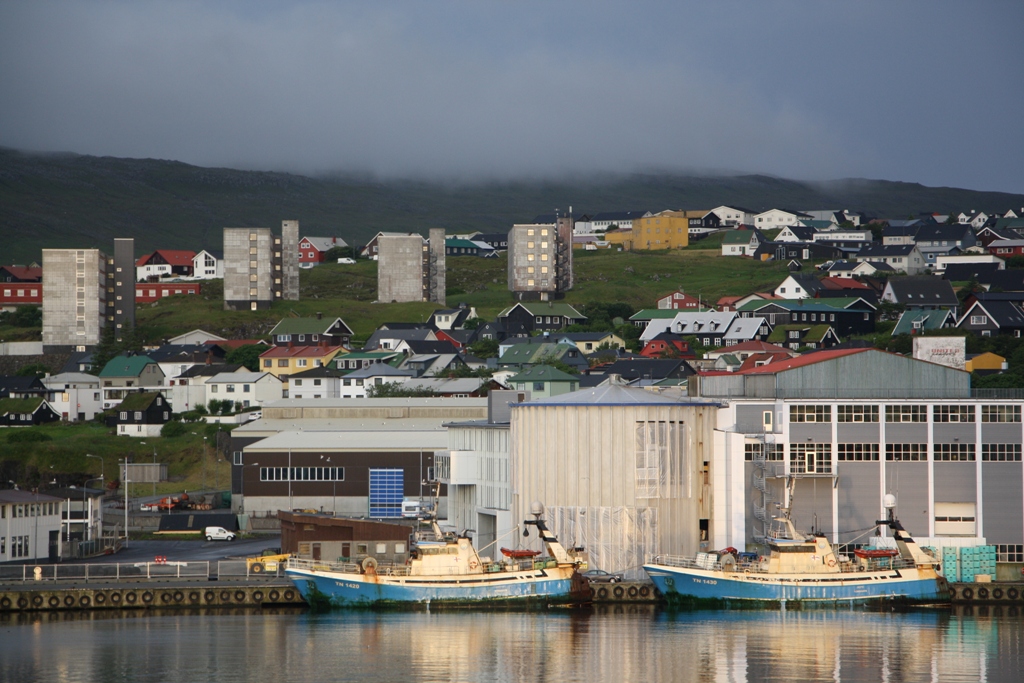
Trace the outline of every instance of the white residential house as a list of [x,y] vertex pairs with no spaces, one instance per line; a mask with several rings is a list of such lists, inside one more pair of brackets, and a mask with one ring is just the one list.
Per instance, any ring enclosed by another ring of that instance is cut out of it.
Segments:
[[366,388],[370,386],[378,386],[388,383],[403,383],[414,377],[415,372],[408,370],[401,370],[383,363],[378,363],[354,371],[342,377],[341,398],[366,398]]
[[709,214],[715,214],[719,221],[721,227],[734,227],[741,224],[748,225],[753,225],[755,215],[752,211],[738,207],[732,207],[723,205],[710,210],[705,216],[705,220]]
[[224,259],[206,250],[202,250],[193,257],[193,274],[191,279],[203,280],[212,279],[222,279],[224,276]]
[[61,414],[63,420],[71,422],[89,421],[104,410],[99,377],[79,372],[68,372],[41,378],[42,383],[52,391],[53,398],[49,401],[54,410]]
[[293,374],[289,376],[289,398],[302,399],[334,399],[342,397],[341,389],[344,372],[335,368],[322,366]]
[[915,275],[923,271],[926,266],[926,262],[921,252],[915,244],[889,245],[880,245],[876,243],[866,247],[855,255],[856,260],[862,262],[878,262],[886,264],[896,271],[900,271],[910,275]]
[[49,495],[16,489],[0,490],[0,563],[33,563],[60,560],[60,546],[62,522],[62,499]]
[[817,292],[820,291],[823,287],[818,279],[812,275],[791,274],[773,291],[774,295],[779,298],[791,300],[809,298],[814,298]]
[[265,402],[283,399],[283,383],[279,378],[269,373],[245,371],[243,372],[226,372],[215,375],[206,381],[206,402],[213,400],[230,400],[240,404],[244,407],[262,406]]
[[789,226],[798,226],[802,220],[811,220],[810,216],[801,212],[778,209],[772,209],[758,214],[754,218],[754,226],[760,230],[767,230],[781,228]]
[[818,231],[813,227],[799,226],[794,225],[784,227],[773,240],[776,242],[805,242],[814,241],[816,235]]
[[216,342],[220,342],[227,341],[227,339],[212,333],[200,329],[196,329],[168,339],[167,343],[173,345],[191,345],[204,344],[211,341]]

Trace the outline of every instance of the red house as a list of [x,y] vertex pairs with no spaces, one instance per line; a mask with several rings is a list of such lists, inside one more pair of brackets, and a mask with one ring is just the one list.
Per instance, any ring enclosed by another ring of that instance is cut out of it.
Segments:
[[656,307],[659,309],[684,310],[699,310],[700,304],[699,299],[680,291],[675,291],[670,294],[658,299]]
[[201,293],[201,286],[199,282],[139,282],[135,286],[136,303],[149,303],[168,296],[177,295],[195,295]]
[[1024,240],[1018,239],[999,239],[991,242],[986,247],[989,253],[1004,259],[1015,256],[1020,256],[1024,255]]
[[42,267],[12,266],[0,266],[0,310],[14,311],[19,305],[31,305],[42,306]]
[[195,252],[188,250],[159,250],[140,258],[136,262],[136,280],[141,281],[153,277],[191,277],[193,273]]
[[310,268],[320,263],[324,262],[324,256],[326,252],[335,247],[345,247],[349,245],[342,239],[337,237],[303,237],[299,242],[298,246],[299,252],[299,263],[301,268]]
[[691,349],[688,341],[675,334],[664,332],[647,341],[644,347],[639,354],[646,358],[676,358],[691,359],[696,358],[696,354]]

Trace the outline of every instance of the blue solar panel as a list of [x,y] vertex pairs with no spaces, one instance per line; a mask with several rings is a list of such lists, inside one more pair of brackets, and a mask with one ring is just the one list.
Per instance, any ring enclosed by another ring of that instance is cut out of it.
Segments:
[[370,469],[369,490],[369,517],[400,517],[402,513],[401,509],[404,495],[404,471],[400,469]]

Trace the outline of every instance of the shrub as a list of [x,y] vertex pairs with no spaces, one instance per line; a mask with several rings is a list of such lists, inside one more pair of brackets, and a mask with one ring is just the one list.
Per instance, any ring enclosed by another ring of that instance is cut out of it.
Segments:
[[172,420],[164,425],[161,430],[161,437],[175,437],[184,435],[187,431],[187,429],[183,422],[176,420]]
[[53,441],[50,435],[32,429],[22,430],[11,432],[7,438],[8,443],[31,443]]

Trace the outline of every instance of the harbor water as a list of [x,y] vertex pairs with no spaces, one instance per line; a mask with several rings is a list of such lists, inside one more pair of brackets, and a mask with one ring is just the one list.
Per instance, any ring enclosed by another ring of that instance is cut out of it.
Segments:
[[1024,622],[1016,606],[961,608],[952,611],[881,612],[857,611],[665,611],[646,606],[628,605],[584,611],[504,612],[451,611],[384,612],[342,611],[314,614],[298,609],[217,611],[213,610],[53,613],[6,615],[0,622],[0,681],[20,682],[251,683],[293,681],[477,681],[491,683],[522,681],[596,682],[743,681],[886,681],[1020,681],[1024,667]]

